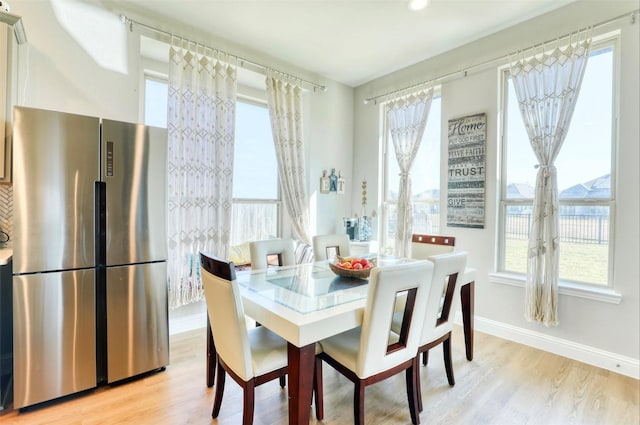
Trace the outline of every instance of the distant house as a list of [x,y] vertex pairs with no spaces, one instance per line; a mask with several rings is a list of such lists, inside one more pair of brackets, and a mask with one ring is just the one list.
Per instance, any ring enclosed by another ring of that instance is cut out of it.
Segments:
[[440,190],[438,189],[429,189],[415,195],[412,200],[426,200],[439,199],[440,197]]
[[610,173],[584,183],[577,184],[562,191],[558,194],[560,199],[573,199],[577,198],[584,199],[609,198],[610,194]]
[[559,193],[559,199],[583,199],[588,197],[589,189],[585,184],[579,183],[564,190]]
[[534,188],[530,185],[526,183],[512,183],[507,186],[507,197],[513,199],[534,199]]
[[[607,174],[583,183],[579,183],[563,190],[559,192],[559,200],[584,199],[591,199],[608,198],[610,195],[610,174]],[[507,186],[507,197],[511,199],[533,199],[535,189],[531,185],[524,183],[512,183]],[[600,215],[607,209],[600,206],[578,205],[580,206],[565,206],[562,207],[561,214],[582,215]],[[511,206],[509,210],[510,214],[519,213],[527,213],[531,212],[531,206]]]
[[[572,186],[560,192],[559,197],[560,200],[580,199],[591,199],[608,198],[610,195],[610,174],[607,174],[592,180]],[[608,213],[607,207],[597,206],[579,205],[581,206],[572,206],[564,208],[564,213],[583,215],[600,215],[604,213]]]

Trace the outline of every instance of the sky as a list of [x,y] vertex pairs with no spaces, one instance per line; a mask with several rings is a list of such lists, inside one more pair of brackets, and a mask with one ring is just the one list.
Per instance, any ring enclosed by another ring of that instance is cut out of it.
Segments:
[[236,135],[235,133],[233,198],[268,199],[278,199],[276,156],[268,110],[265,106],[259,106],[242,102],[237,102],[236,111]]
[[[611,172],[611,138],[612,130],[613,54],[611,49],[604,53],[592,55],[589,59],[568,133],[555,163],[558,174],[558,187],[560,191],[579,183],[583,183]],[[517,104],[513,87],[510,82],[508,116],[515,119],[509,119],[508,135],[507,183],[527,183],[534,187],[537,170],[533,166],[538,163],[529,142]]]

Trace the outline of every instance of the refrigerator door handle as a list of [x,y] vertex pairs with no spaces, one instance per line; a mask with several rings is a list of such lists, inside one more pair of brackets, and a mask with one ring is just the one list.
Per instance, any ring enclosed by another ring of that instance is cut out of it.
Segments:
[[96,265],[106,265],[106,194],[106,182],[96,181],[95,184],[95,228],[95,257]]

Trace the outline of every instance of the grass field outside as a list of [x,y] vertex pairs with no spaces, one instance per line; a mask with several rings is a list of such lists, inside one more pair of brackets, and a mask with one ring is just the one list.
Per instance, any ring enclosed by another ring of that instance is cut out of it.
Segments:
[[[582,244],[567,242],[561,242],[560,247],[560,279],[583,282],[600,285],[608,285],[608,244]],[[520,239],[506,239],[505,270],[513,272],[526,273],[527,261],[527,249],[528,241]]]

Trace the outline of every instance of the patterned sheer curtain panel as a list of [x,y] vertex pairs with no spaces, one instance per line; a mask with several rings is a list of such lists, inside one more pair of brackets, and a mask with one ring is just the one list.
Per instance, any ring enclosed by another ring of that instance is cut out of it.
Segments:
[[433,96],[433,87],[407,96],[390,101],[385,106],[385,112],[386,122],[393,145],[400,171],[394,255],[405,257],[410,254],[410,246],[412,234],[413,218],[411,195],[411,176],[410,172],[425,129]]
[[266,79],[269,112],[277,160],[280,185],[285,205],[296,237],[307,245],[311,245],[311,238],[309,228],[309,204],[306,189],[306,183],[304,157],[302,95],[302,89],[296,85],[278,78],[274,73],[269,72]]
[[168,155],[169,231],[168,252],[169,295],[171,308],[195,302],[204,297],[200,275],[199,252],[203,251],[226,259],[229,249],[232,200],[233,159],[237,81],[236,68],[226,60],[194,50],[172,43],[170,50],[167,124],[169,139]]
[[538,161],[532,220],[528,245],[527,273],[525,297],[525,319],[555,327],[558,323],[559,231],[557,174],[554,162],[563,144],[576,103],[590,51],[590,30],[578,36],[564,48],[556,47],[552,50],[544,45],[539,53],[533,51],[521,52],[510,66],[510,73],[526,130],[533,150]]

